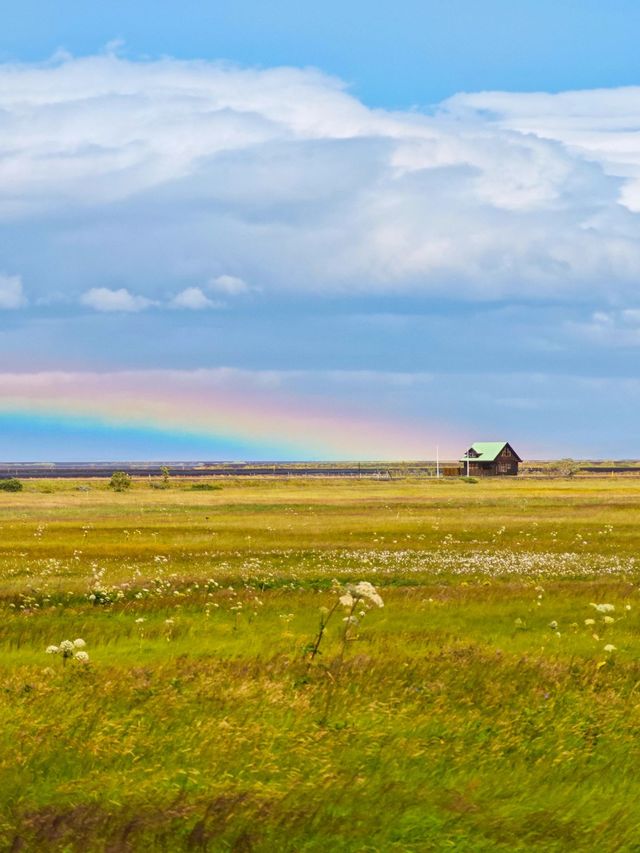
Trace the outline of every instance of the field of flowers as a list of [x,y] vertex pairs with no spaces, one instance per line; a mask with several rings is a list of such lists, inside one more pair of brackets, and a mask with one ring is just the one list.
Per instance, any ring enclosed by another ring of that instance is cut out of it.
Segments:
[[135,482],[130,491],[114,494],[104,482],[32,481],[20,493],[0,494],[0,849],[10,851],[473,851],[636,851],[640,849],[640,480],[395,481],[265,480],[224,481],[209,492],[185,482]]

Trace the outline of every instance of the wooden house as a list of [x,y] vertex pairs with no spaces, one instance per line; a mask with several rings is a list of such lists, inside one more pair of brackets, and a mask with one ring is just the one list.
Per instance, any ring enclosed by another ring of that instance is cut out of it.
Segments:
[[476,442],[469,449],[460,461],[462,465],[462,474],[473,476],[514,476],[518,474],[518,465],[522,460],[508,442]]

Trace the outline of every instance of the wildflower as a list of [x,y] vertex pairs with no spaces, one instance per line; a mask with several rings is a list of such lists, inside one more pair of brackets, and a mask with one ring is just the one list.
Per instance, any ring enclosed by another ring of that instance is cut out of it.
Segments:
[[616,620],[612,617],[608,616],[604,616],[603,618],[603,622],[606,624],[613,624],[615,621]]
[[66,658],[73,656],[74,650],[74,645],[72,641],[67,640],[63,640],[60,644],[59,648],[59,652]]
[[556,620],[552,620],[549,624],[549,628],[550,628],[555,631],[558,627],[558,623]]
[[56,654],[60,651],[59,650],[58,646],[54,645],[50,645],[46,648],[45,652],[48,654]]
[[586,626],[592,626],[596,624],[595,620],[591,618],[588,618],[584,620],[585,627]]
[[384,602],[374,586],[370,582],[362,581],[355,585],[353,590],[357,597],[363,598],[368,600],[372,603],[379,607],[384,607]]
[[591,603],[591,606],[595,608],[598,612],[603,613],[609,613],[615,611],[615,605],[607,603],[599,604]]
[[87,664],[89,661],[89,654],[83,651],[78,651],[75,655],[75,659],[78,663],[83,664]]
[[341,605],[347,608],[351,608],[354,604],[354,599],[350,592],[345,594],[341,595],[339,599]]
[[135,620],[136,625],[137,624],[141,624],[145,622],[147,620],[143,617],[140,617]]
[[604,646],[604,651],[608,653],[612,653],[616,650],[616,646],[612,644],[608,644]]
[[82,649],[86,647],[86,642],[81,638],[79,638],[75,640],[74,639],[73,644],[76,649]]

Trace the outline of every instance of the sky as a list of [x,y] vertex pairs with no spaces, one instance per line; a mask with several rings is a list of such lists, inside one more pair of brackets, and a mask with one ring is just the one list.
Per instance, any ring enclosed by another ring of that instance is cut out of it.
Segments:
[[5,8],[0,43],[0,460],[181,459],[411,459],[456,458],[475,440],[507,440],[527,459],[570,456],[606,459],[640,457],[635,427],[640,403],[640,83],[637,66],[640,7],[636,2],[462,0],[382,3],[202,2],[163,0],[101,4],[25,0]]

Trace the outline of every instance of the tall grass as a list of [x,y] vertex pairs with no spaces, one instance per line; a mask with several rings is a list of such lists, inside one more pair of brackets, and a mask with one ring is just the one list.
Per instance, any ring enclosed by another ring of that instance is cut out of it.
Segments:
[[[176,850],[347,851],[637,850],[640,818],[636,777],[640,707],[640,607],[636,555],[640,483],[612,481],[475,483],[225,482],[221,490],[199,494],[182,485],[159,491],[137,481],[128,494],[111,494],[103,483],[79,492],[76,483],[29,483],[21,494],[0,496],[0,835],[7,850],[98,851]],[[308,659],[322,610],[335,602],[334,582],[371,581],[383,595],[385,607],[371,609],[346,640],[342,609],[327,624],[311,667]],[[45,654],[46,646],[79,637],[87,642],[89,666]]]

